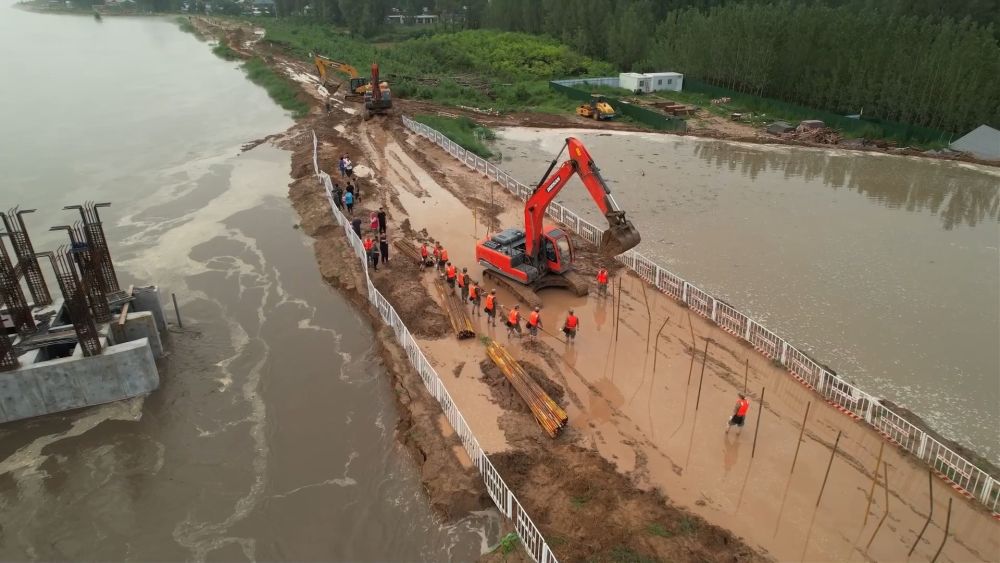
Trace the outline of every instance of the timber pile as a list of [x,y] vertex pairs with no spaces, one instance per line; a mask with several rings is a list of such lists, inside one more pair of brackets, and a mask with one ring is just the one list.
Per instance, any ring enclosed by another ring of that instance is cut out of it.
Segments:
[[565,411],[528,375],[520,364],[498,343],[492,341],[487,347],[487,353],[491,359],[500,370],[529,407],[536,420],[552,438],[557,437],[561,430],[568,422],[568,417]]
[[462,302],[461,297],[455,294],[453,290],[447,286],[442,279],[438,284],[438,289],[443,301],[445,304],[445,308],[454,331],[459,339],[473,338],[476,334],[470,317],[467,309]]
[[793,132],[781,135],[783,138],[822,144],[827,144],[834,145],[839,143],[842,139],[840,132],[834,129],[823,127],[824,128],[807,129]]
[[421,257],[419,249],[402,239],[396,239],[393,244],[400,252],[418,264],[421,264]]

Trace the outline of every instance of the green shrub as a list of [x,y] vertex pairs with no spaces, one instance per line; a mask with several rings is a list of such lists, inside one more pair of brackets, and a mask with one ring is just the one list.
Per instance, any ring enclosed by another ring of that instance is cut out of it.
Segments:
[[491,130],[478,124],[470,118],[464,116],[455,118],[421,114],[414,116],[415,120],[433,128],[464,148],[483,158],[491,158],[493,154],[482,141],[495,139],[495,133]]
[[291,112],[294,118],[298,119],[308,114],[310,106],[298,98],[299,88],[288,79],[274,71],[260,58],[256,57],[245,62],[243,68],[250,80],[264,88],[272,99],[282,107]]
[[218,44],[212,49],[213,53],[223,59],[231,61],[240,58],[237,52],[230,48],[228,44],[224,40],[220,40]]

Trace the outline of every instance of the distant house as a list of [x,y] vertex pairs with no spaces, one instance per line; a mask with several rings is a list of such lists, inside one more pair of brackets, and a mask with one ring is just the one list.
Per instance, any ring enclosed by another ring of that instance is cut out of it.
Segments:
[[402,25],[406,24],[407,16],[403,14],[392,14],[387,16],[386,17],[386,23],[391,24],[395,24]]
[[414,20],[417,25],[425,25],[434,24],[438,22],[439,16],[434,14],[423,14],[415,16]]
[[950,144],[950,148],[957,151],[966,152],[974,155],[979,158],[986,160],[1000,160],[1000,131],[984,124]]
[[253,0],[252,3],[255,16],[256,15],[266,14],[271,15],[275,14],[275,0]]

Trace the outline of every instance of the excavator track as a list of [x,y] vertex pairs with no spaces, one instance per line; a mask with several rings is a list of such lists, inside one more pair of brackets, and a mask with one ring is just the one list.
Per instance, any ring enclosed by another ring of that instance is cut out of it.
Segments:
[[579,297],[589,294],[589,285],[584,277],[575,271],[571,271],[563,274],[548,274],[540,278],[530,285],[525,285],[509,278],[488,267],[483,272],[484,278],[495,284],[504,288],[518,299],[522,303],[529,307],[542,306],[542,301],[537,292],[543,289],[553,288],[558,289],[567,289]]

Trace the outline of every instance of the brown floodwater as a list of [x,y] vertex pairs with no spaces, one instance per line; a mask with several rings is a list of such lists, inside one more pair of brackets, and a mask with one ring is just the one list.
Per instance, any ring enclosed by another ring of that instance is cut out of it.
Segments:
[[[369,323],[320,279],[308,237],[295,228],[297,217],[286,200],[290,155],[266,144],[241,155],[241,144],[287,128],[292,121],[230,63],[214,58],[207,46],[163,19],[43,16],[4,7],[0,18],[0,51],[20,54],[0,60],[7,87],[0,89],[0,121],[6,126],[0,165],[6,176],[0,206],[39,208],[28,220],[37,248],[50,249],[64,241],[46,228],[74,219],[60,207],[88,199],[115,203],[103,216],[122,284],[157,282],[166,296],[178,294],[185,328],[171,328],[172,354],[163,365],[160,390],[145,398],[0,426],[0,560],[471,560],[497,539],[499,520],[492,510],[445,525],[431,512],[414,463],[395,440],[396,406],[386,373],[376,357]],[[53,82],[52,60],[59,60],[58,82]]]
[[[965,443],[994,460],[1000,460],[1000,435],[994,422],[1000,414],[1000,219],[1000,171],[990,167],[884,155],[736,143],[666,135],[510,128],[502,130],[494,148],[502,155],[502,167],[526,183],[536,183],[568,134],[581,138],[607,177],[615,196],[643,234],[638,250],[692,283],[724,299],[869,392],[910,408],[948,436]],[[558,198],[596,224],[603,221],[577,179]]]

